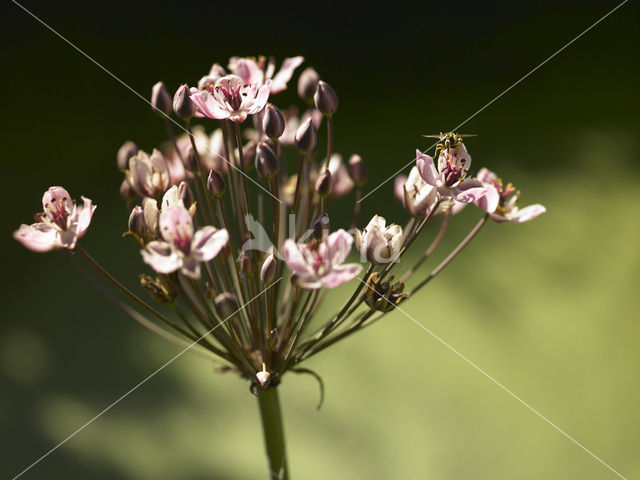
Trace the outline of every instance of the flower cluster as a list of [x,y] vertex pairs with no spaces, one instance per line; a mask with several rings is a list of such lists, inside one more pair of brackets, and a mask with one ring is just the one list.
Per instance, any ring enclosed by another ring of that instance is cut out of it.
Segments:
[[[474,177],[470,155],[461,135],[451,133],[440,134],[433,158],[419,150],[409,174],[395,179],[395,195],[410,217],[404,228],[376,214],[359,230],[361,201],[368,174],[362,156],[335,153],[333,118],[339,107],[338,94],[309,66],[299,75],[297,91],[306,111],[295,105],[279,109],[272,96],[286,89],[303,57],[286,58],[277,73],[274,59],[232,57],[226,69],[217,63],[191,88],[182,84],[172,97],[162,81],[153,86],[151,98],[154,113],[162,119],[169,140],[145,151],[129,140],[117,152],[117,164],[123,175],[120,191],[130,210],[127,233],[149,271],[141,275],[141,285],[156,301],[170,305],[176,317],[168,318],[113,278],[77,244],[89,226],[95,206],[83,196],[83,206],[76,205],[63,187],[51,187],[43,196],[43,212],[36,215],[36,224],[21,226],[13,236],[30,250],[43,251],[62,248],[79,251],[107,278],[165,326],[216,357],[227,368],[250,380],[254,387],[266,388],[280,382],[284,373],[339,340],[371,325],[417,292],[452,260],[487,221],[522,223],[546,211],[540,204],[519,209],[520,192],[484,167]],[[414,278],[443,239],[452,216],[471,203],[482,213],[479,222],[446,259],[415,283]],[[309,329],[324,298],[323,292],[351,282],[352,293],[329,319],[318,320],[316,330]],[[400,261],[424,231],[440,225],[434,240],[409,269]],[[351,229],[331,228],[330,210],[353,204]],[[327,145],[319,145],[319,130],[326,130]],[[354,245],[361,258],[348,261]],[[177,338],[166,329],[164,336]],[[193,127],[193,118],[202,123]]]

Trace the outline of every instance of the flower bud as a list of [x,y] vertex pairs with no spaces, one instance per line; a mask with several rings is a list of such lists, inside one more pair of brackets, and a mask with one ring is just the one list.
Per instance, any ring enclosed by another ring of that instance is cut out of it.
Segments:
[[275,140],[279,138],[283,135],[285,128],[285,121],[283,116],[279,109],[270,103],[267,103],[264,109],[264,114],[262,124],[264,132],[270,139]]
[[238,263],[240,268],[248,277],[252,277],[256,267],[255,263],[253,259],[250,254],[245,251],[241,253],[238,259]]
[[300,152],[305,153],[311,152],[315,149],[317,142],[317,132],[311,118],[309,118],[304,122],[302,123],[296,132],[295,137],[295,143],[296,147]]
[[278,172],[278,159],[271,147],[265,142],[261,142],[258,147],[256,158],[256,167],[261,176],[271,180]]
[[315,189],[319,196],[324,198],[328,196],[331,192],[332,183],[331,174],[329,170],[325,168],[324,172],[319,175],[316,181],[315,185]]
[[367,170],[363,161],[360,155],[355,154],[350,157],[348,168],[350,177],[351,177],[357,187],[362,187],[367,179]]
[[222,175],[218,171],[214,170],[210,170],[209,175],[207,181],[207,187],[211,194],[217,197],[222,197],[226,190],[226,184]]
[[327,213],[323,213],[314,220],[311,227],[313,238],[317,240],[322,240],[327,237],[330,233],[330,221],[329,217]]
[[128,163],[130,158],[136,155],[139,149],[135,143],[131,141],[126,141],[119,149],[117,153],[117,165],[119,170],[126,170],[128,167]]
[[172,104],[172,100],[169,92],[163,82],[158,82],[152,87],[151,102],[154,112],[160,116],[167,115],[171,114]]
[[195,103],[191,102],[189,88],[187,84],[184,84],[179,87],[174,96],[173,101],[173,109],[178,117],[184,120],[189,120],[195,115],[196,109]]
[[191,143],[189,143],[185,148],[183,154],[183,159],[184,165],[188,170],[193,171],[198,171],[198,164],[197,160],[196,153]]
[[239,308],[237,299],[235,295],[229,292],[225,292],[218,295],[214,300],[214,304],[219,317],[223,320],[227,319],[233,315],[237,312]]
[[243,147],[243,162],[242,166],[245,173],[250,171],[252,167],[254,167],[257,151],[257,145],[255,141],[249,140]]
[[186,181],[181,181],[178,187],[179,198],[183,201],[184,206],[189,210],[194,203],[194,197],[191,189],[189,185]]
[[268,386],[270,379],[270,373],[266,371],[263,366],[263,371],[261,371],[256,373],[256,378],[258,382],[261,387],[265,388]]
[[311,102],[316,91],[318,85],[319,77],[318,73],[311,67],[308,67],[301,73],[298,82],[297,90],[300,97],[303,101]]
[[143,208],[140,206],[136,206],[131,212],[128,222],[128,228],[130,232],[139,236],[143,235],[146,231],[146,225]]
[[145,226],[146,232],[154,236],[159,234],[159,217],[160,213],[158,207],[157,201],[153,198],[145,197],[142,202],[142,207],[144,215]]
[[339,105],[339,101],[336,93],[330,85],[323,81],[319,81],[318,84],[317,89],[314,95],[314,101],[316,108],[326,116],[331,116],[336,112]]
[[263,282],[267,284],[271,283],[275,276],[276,272],[277,260],[273,254],[269,254],[265,259],[262,265],[260,273],[260,277]]

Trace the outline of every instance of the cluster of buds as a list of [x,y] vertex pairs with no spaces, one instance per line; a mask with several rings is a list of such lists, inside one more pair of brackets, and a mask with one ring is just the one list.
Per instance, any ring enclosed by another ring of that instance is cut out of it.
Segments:
[[[452,260],[488,220],[517,223],[531,220],[545,211],[541,204],[518,209],[519,191],[486,169],[472,176],[471,158],[461,136],[451,133],[440,134],[434,158],[418,150],[410,173],[395,180],[395,195],[410,217],[404,228],[376,215],[359,231],[360,201],[369,175],[361,155],[345,157],[335,152],[333,119],[339,108],[338,94],[311,66],[300,74],[297,89],[304,112],[296,105],[281,109],[276,106],[275,95],[286,89],[303,57],[286,58],[277,72],[274,59],[233,57],[225,68],[216,63],[194,86],[180,85],[173,96],[162,81],[153,86],[150,104],[166,128],[168,140],[146,152],[129,140],[117,152],[117,167],[124,173],[120,191],[130,209],[127,234],[136,241],[130,245],[140,250],[141,260],[155,275],[141,274],[140,284],[156,302],[170,306],[176,317],[167,318],[114,278],[77,243],[88,229],[95,207],[86,197],[78,206],[62,187],[51,187],[43,196],[43,212],[36,215],[36,224],[21,226],[13,236],[34,252],[61,249],[80,252],[96,269],[159,321],[165,337],[181,336],[193,342],[194,348],[207,350],[229,369],[250,380],[255,387],[267,388],[280,382],[284,373],[339,340],[377,321],[419,290]],[[438,265],[405,291],[446,234],[450,218],[468,204],[478,207],[482,218],[462,242]],[[351,295],[330,318],[315,322],[316,330],[309,329],[328,290],[349,283],[353,284]],[[428,227],[439,224],[438,233],[416,262],[394,281],[410,248]],[[353,206],[352,229],[330,228],[330,210],[348,202]],[[349,261],[354,245],[361,258]],[[318,133],[321,129],[328,142],[321,146]],[[297,165],[284,160],[298,157]],[[192,127],[192,119],[202,123]]]

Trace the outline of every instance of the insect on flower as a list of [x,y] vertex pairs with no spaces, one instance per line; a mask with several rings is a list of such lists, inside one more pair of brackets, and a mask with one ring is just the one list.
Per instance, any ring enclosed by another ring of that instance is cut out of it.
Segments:
[[464,138],[475,137],[478,135],[474,134],[457,134],[453,132],[446,132],[446,133],[423,135],[422,136],[426,138],[434,138],[440,140],[435,144],[436,152],[436,159],[442,149],[454,147],[462,143]]

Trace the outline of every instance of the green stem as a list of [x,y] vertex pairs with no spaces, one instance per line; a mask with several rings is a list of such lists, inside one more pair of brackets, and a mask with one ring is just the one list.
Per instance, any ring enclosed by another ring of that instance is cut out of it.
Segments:
[[239,165],[241,176],[242,185],[242,189],[244,193],[244,202],[245,206],[243,218],[242,216],[241,220],[241,224],[243,224],[245,217],[250,210],[250,203],[248,193],[247,179],[245,169],[246,171],[241,133],[239,123],[234,122],[235,131],[236,143],[238,149]]
[[262,423],[267,456],[269,463],[270,474],[269,478],[276,480],[288,480],[289,478],[286,458],[286,454],[283,425],[279,399],[276,386],[258,390],[258,401]]
[[292,212],[294,214],[297,212],[299,203],[302,185],[302,180],[304,172],[304,165],[305,159],[304,154],[301,153],[296,181],[296,185],[294,197],[294,202]]
[[328,168],[331,156],[333,152],[333,116],[326,116],[327,134],[327,152],[326,157],[323,163],[322,169],[319,171],[322,172]]

